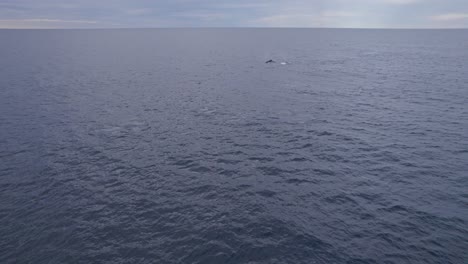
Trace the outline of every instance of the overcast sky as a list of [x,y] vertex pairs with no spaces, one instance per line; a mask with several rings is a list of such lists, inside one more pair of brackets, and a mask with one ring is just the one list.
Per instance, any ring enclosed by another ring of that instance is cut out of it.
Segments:
[[223,0],[67,0],[0,0],[0,28],[129,28],[168,27],[340,27],[363,28],[468,28],[468,0]]

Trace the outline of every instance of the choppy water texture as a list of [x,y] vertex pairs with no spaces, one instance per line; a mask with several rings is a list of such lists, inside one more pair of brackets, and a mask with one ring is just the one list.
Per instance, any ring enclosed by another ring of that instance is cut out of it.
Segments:
[[[222,29],[162,30],[104,30],[0,31],[0,263],[367,263],[468,263],[468,30],[376,30]],[[271,58],[279,63],[265,64]]]

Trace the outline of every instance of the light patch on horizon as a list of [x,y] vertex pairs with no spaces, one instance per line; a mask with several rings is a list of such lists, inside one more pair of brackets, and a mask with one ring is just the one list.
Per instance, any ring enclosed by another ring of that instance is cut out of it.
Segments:
[[391,4],[404,5],[413,4],[419,2],[421,2],[421,0],[384,0],[384,2]]
[[446,14],[442,14],[431,16],[427,19],[432,22],[432,27],[435,28],[467,28],[468,26],[468,13],[444,13]]
[[29,29],[27,28],[33,29],[42,28],[46,29],[51,28],[64,28],[89,27],[99,23],[98,21],[84,20],[71,20],[53,19],[49,19],[37,18],[35,19],[0,19],[0,29],[16,28],[19,29]]
[[439,21],[453,21],[464,20],[468,19],[468,13],[447,13],[449,14],[444,14],[433,16],[431,18],[432,20]]
[[147,15],[153,13],[153,10],[149,8],[137,8],[139,9],[134,9],[124,10],[125,13],[129,15],[133,15],[137,16],[142,15]]
[[357,17],[359,15],[351,12],[335,11],[326,11],[316,14],[281,14],[270,16],[263,17],[252,21],[252,24],[259,24],[263,26],[270,27],[325,27],[328,25],[332,25],[335,27],[350,27],[349,18]]
[[173,15],[176,17],[194,19],[199,19],[205,21],[212,21],[225,19],[229,16],[227,14],[223,13],[203,12],[180,12],[182,13],[177,13]]

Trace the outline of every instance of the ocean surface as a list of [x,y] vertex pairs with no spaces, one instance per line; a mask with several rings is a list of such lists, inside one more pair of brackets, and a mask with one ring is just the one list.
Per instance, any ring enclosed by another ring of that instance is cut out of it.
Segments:
[[143,29],[135,30],[0,30],[0,263],[251,263],[357,264],[376,263],[468,263],[468,30],[355,30],[321,29]]

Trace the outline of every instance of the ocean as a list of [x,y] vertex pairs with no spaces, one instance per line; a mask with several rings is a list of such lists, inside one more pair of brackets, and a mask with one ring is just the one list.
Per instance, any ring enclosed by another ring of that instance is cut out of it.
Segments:
[[0,30],[0,263],[308,263],[364,264],[369,263],[468,263],[468,30],[258,29],[214,29],[35,30]]

